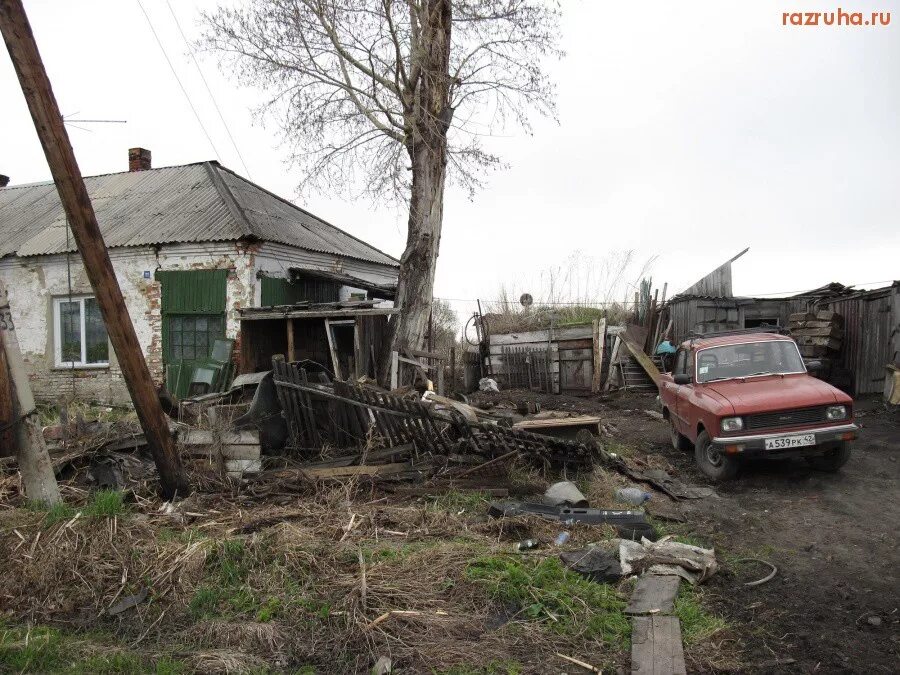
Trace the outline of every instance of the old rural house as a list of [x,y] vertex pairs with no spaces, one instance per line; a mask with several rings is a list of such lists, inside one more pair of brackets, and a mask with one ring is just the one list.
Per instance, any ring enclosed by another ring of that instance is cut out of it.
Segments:
[[[167,363],[205,358],[216,337],[239,339],[239,309],[275,305],[307,300],[316,302],[391,297],[396,284],[399,261],[212,161],[153,169],[149,150],[129,149],[129,171],[85,178],[87,187],[129,311],[155,382],[162,383]],[[109,402],[125,402],[128,396],[97,305],[73,241],[53,182],[0,188],[0,276],[7,288],[18,336],[36,397],[45,401],[68,397]]]

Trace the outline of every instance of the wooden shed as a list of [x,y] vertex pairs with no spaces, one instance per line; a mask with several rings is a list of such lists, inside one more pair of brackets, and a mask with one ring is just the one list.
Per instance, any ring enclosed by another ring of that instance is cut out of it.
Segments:
[[265,371],[272,368],[272,356],[281,354],[289,361],[310,361],[317,364],[334,379],[356,379],[365,376],[375,379],[376,359],[386,335],[387,320],[390,315],[399,313],[400,308],[376,306],[378,301],[346,301],[319,303],[302,302],[290,305],[246,308],[240,310],[240,371],[244,373]]
[[820,302],[819,306],[833,311],[844,316],[844,338],[838,364],[850,373],[852,393],[856,395],[880,393],[884,391],[887,365],[900,366],[900,281],[894,281],[889,287],[865,291]]

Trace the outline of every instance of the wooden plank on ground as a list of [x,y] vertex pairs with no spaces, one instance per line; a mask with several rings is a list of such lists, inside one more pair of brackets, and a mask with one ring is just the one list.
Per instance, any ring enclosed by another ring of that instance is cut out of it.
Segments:
[[599,417],[591,416],[579,416],[575,417],[524,420],[514,424],[512,428],[516,429],[532,431],[543,430],[554,428],[565,428],[574,426],[597,427],[601,421]]
[[384,475],[400,473],[413,469],[408,462],[386,464],[324,468],[312,468],[300,470],[307,476],[313,478],[326,478],[371,475]]
[[181,444],[186,446],[201,445],[210,445],[216,440],[225,445],[259,445],[260,441],[258,431],[251,430],[239,431],[224,431],[215,436],[213,430],[207,429],[188,429],[178,433],[178,440]]
[[678,592],[680,577],[672,575],[643,574],[638,580],[625,613],[631,615],[656,614],[671,614],[674,609],[674,600]]
[[184,450],[184,454],[190,456],[211,456],[216,453],[226,460],[256,460],[260,458],[261,452],[260,446],[258,445],[223,445],[216,449],[215,446],[187,446]]
[[651,359],[642,349],[629,339],[625,339],[624,343],[634,358],[641,366],[657,387],[661,377],[661,373]]
[[686,675],[679,618],[672,616],[649,616],[645,617],[632,617],[632,667],[631,671],[633,675]]

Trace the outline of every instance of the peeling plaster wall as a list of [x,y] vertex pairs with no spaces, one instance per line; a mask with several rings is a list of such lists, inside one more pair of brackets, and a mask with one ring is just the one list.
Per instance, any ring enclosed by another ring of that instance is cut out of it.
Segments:
[[[69,295],[69,282],[65,255],[0,259],[0,276],[7,287],[18,339],[36,398],[44,403],[73,398],[111,403],[126,403],[130,401],[121,372],[111,348],[109,368],[76,369],[55,367],[52,302],[54,297]],[[111,249],[110,255],[126,305],[154,382],[160,385],[163,375],[161,332],[162,326],[160,284],[154,278],[155,270],[229,269],[226,286],[226,336],[237,339],[239,335],[238,307],[251,305],[258,294],[255,272],[256,247],[224,242],[220,243],[161,246],[158,251],[148,247]],[[72,294],[93,294],[79,255],[73,253],[70,257]]]

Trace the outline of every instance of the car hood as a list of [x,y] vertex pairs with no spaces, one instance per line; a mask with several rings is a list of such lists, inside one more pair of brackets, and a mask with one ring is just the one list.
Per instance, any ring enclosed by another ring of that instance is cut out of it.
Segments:
[[809,375],[798,375],[753,377],[742,380],[727,380],[711,383],[706,386],[732,403],[736,415],[771,410],[782,410],[832,404],[838,401],[837,391],[830,385]]

